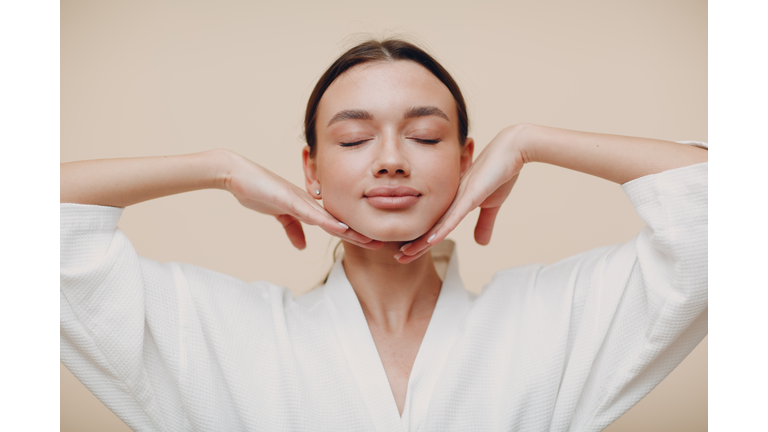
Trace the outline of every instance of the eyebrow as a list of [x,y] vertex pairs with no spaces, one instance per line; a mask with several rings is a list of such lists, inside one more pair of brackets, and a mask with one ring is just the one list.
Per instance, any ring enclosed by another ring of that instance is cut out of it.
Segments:
[[337,122],[345,120],[373,120],[373,115],[369,112],[365,110],[357,109],[353,109],[351,110],[343,110],[335,114],[330,120],[327,126],[329,126]]
[[404,115],[405,119],[421,117],[433,115],[440,117],[446,120],[446,121],[450,121],[448,117],[445,112],[434,106],[422,106],[418,107],[413,107],[408,110]]
[[[327,127],[337,122],[345,120],[373,120],[373,115],[368,111],[360,109],[352,109],[350,110],[344,110],[340,111],[333,116],[328,123]],[[450,121],[446,113],[434,106],[421,106],[417,107],[413,107],[407,110],[402,118],[406,119],[429,116],[434,115]]]

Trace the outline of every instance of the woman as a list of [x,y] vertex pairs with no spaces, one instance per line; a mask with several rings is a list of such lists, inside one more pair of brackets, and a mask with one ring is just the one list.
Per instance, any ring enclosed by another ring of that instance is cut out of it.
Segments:
[[[309,100],[305,121],[307,145],[303,152],[306,192],[258,165],[226,150],[162,158],[88,161],[62,165],[62,323],[62,361],[107,405],[135,430],[601,430],[636,403],[672,370],[706,334],[707,316],[707,151],[697,147],[654,140],[577,132],[519,124],[502,130],[474,161],[464,100],[452,77],[424,51],[400,40],[366,41],[342,55],[320,79]],[[230,190],[243,206],[278,218],[295,247],[305,247],[301,223],[315,224],[343,240],[344,252],[321,287],[299,298],[267,282],[247,283],[197,267],[173,263],[162,264],[138,257],[126,237],[115,228],[123,207],[153,198],[205,188]],[[501,271],[477,298],[463,290],[454,255],[441,273],[435,263],[452,255],[452,246],[443,240],[473,208],[481,207],[474,238],[483,245],[489,242],[496,216],[525,163],[534,161],[553,164],[619,182],[649,227],[627,244],[594,250],[546,267],[529,266]]]

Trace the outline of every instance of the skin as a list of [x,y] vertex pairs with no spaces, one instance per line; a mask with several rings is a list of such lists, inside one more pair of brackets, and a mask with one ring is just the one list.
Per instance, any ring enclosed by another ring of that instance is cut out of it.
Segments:
[[[402,415],[410,372],[436,303],[442,283],[428,253],[405,265],[391,258],[404,243],[420,236],[434,225],[455,198],[462,175],[470,167],[474,144],[470,138],[461,146],[458,140],[458,120],[455,102],[449,90],[431,73],[415,62],[364,63],[351,69],[330,85],[319,103],[317,124],[318,148],[315,158],[309,158],[309,148],[305,148],[303,156],[308,192],[320,190],[325,209],[360,233],[386,243],[381,249],[373,250],[345,244],[344,268],[360,302],[386,373],[398,408]],[[370,204],[365,192],[380,186],[408,186],[420,192],[415,204],[403,209],[379,209]],[[441,113],[406,118],[413,107],[436,107]],[[339,112],[365,111],[370,118],[351,118],[330,122]]]
[[[477,243],[489,244],[496,217],[524,165],[531,162],[547,163],[594,175],[620,184],[643,176],[707,161],[706,150],[665,141],[572,131],[526,124],[510,126],[501,131],[472,163],[474,142],[470,139],[460,146],[454,103],[446,87],[420,65],[406,61],[360,64],[337,79],[321,99],[318,114],[318,151],[314,159],[304,150],[305,191],[261,166],[225,149],[180,156],[85,161],[61,164],[61,202],[123,207],[150,199],[199,189],[216,188],[229,191],[246,207],[277,218],[293,245],[302,250],[306,243],[301,223],[316,225],[345,242],[344,270],[358,297],[389,380],[398,409],[402,415],[410,372],[439,295],[441,282],[436,274],[429,249],[443,240],[473,208],[482,208],[474,231]],[[365,193],[378,186],[406,185],[421,193],[413,206],[399,209],[373,208]],[[448,119],[435,114],[404,118],[410,107],[436,106]],[[367,110],[371,118],[346,118],[330,122],[338,112],[351,110]]]
[[[317,153],[314,159],[308,158],[309,148],[303,150],[307,191],[320,190],[325,209],[363,235],[387,242],[407,241],[415,239],[432,227],[448,207],[455,196],[462,174],[470,165],[474,145],[471,139],[466,143],[458,143],[458,122],[454,99],[448,89],[426,69],[413,62],[392,62],[388,63],[367,63],[353,68],[335,80],[322,97],[317,112]],[[396,209],[379,209],[369,203],[365,192],[381,186],[407,186],[420,192],[416,203],[408,208]],[[350,111],[367,113],[372,118],[360,119],[350,118],[329,122],[336,114]],[[405,117],[414,107],[432,107],[438,110],[435,114]]]

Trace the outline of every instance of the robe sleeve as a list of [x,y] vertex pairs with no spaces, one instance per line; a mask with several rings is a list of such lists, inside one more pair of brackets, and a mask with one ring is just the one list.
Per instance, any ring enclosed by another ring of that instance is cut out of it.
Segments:
[[621,186],[647,225],[635,238],[625,244],[599,249],[541,269],[537,278],[545,281],[548,274],[568,274],[567,295],[571,297],[571,303],[564,365],[551,425],[551,430],[599,431],[606,427],[635,404],[665,378],[698,344],[707,334],[708,307],[707,244],[708,221],[707,210],[707,162],[636,179]]
[[[105,404],[133,428],[165,430],[157,398],[149,381],[142,361],[143,353],[145,310],[144,293],[144,275],[140,261],[128,239],[116,226],[122,212],[120,208],[72,204],[60,204],[60,353],[62,362]],[[149,276],[158,279],[173,279],[169,268],[155,268]]]
[[[249,284],[234,278],[194,266],[175,263],[161,263],[139,256],[126,236],[117,226],[122,209],[110,207],[62,203],[60,210],[60,359],[84,385],[134,430],[160,431],[193,429],[193,424],[206,430],[238,428],[220,423],[220,418],[237,419],[220,376],[223,367],[215,353],[238,343],[234,336],[243,333],[267,352],[275,349],[272,311],[281,309],[285,290],[263,282]],[[210,337],[219,342],[224,348],[213,347]],[[243,324],[237,319],[247,317],[251,320]]]

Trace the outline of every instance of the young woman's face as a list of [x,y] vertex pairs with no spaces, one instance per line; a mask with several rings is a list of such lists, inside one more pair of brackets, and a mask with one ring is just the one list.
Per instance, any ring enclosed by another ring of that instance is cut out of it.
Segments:
[[384,241],[410,241],[427,232],[450,205],[457,191],[461,175],[471,164],[473,144],[469,138],[463,147],[458,141],[458,120],[455,100],[446,86],[423,66],[411,61],[366,63],[353,67],[335,80],[323,95],[318,106],[316,123],[317,151],[314,158],[309,158],[306,148],[304,156],[308,190],[314,196],[317,189],[321,190],[324,207],[333,215],[356,231],[373,239]]

